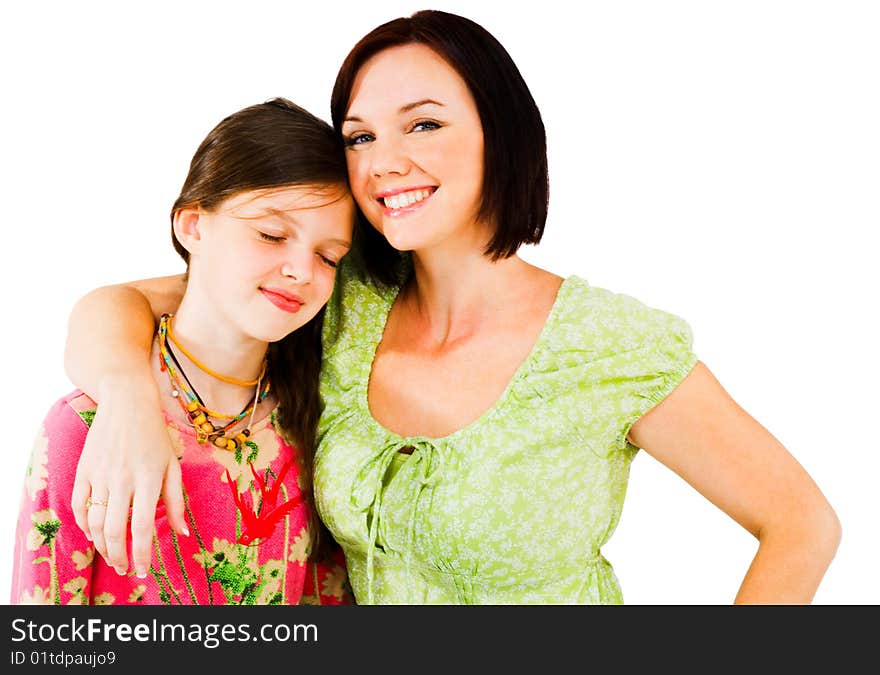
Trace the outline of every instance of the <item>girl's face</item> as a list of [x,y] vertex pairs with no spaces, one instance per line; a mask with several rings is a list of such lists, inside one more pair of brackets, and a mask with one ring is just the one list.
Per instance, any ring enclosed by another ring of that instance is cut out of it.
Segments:
[[344,187],[311,187],[291,187],[241,193],[229,198],[212,211],[183,211],[178,215],[184,232],[177,237],[191,252],[188,292],[195,289],[200,302],[211,303],[205,309],[228,326],[238,328],[242,334],[261,341],[270,342],[279,340],[309,321],[328,300],[333,289],[336,265],[350,248],[355,205]]
[[466,83],[446,61],[430,48],[419,43],[385,49],[367,61],[355,77],[349,106],[341,130],[346,143],[350,183],[354,197],[368,219],[397,250],[421,250],[458,239],[484,245],[491,233],[476,222],[482,191],[483,161],[483,133],[478,111]]

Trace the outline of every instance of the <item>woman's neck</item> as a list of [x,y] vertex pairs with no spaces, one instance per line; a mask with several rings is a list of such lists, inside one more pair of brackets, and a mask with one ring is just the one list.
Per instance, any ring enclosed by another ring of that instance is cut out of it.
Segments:
[[432,342],[439,344],[467,337],[487,322],[495,320],[501,314],[515,308],[516,298],[521,297],[534,273],[541,272],[517,256],[513,256],[493,262],[483,254],[482,248],[468,247],[457,250],[449,248],[413,252],[414,275],[402,292],[402,300],[415,315]]

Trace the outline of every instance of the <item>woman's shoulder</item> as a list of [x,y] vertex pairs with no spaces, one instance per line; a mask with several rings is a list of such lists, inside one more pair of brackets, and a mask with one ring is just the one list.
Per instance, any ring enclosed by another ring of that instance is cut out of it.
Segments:
[[685,320],[676,314],[650,305],[630,295],[591,285],[587,280],[575,274],[566,278],[560,289],[555,327],[565,342],[591,346],[598,351],[610,351],[629,350],[670,340],[686,342],[689,346],[692,340],[691,328]]
[[333,293],[326,306],[322,334],[322,342],[325,353],[330,352],[341,344],[357,338],[363,338],[371,332],[371,327],[382,326],[397,293],[399,287],[383,285],[371,278],[356,257],[346,256],[340,263],[337,269]]

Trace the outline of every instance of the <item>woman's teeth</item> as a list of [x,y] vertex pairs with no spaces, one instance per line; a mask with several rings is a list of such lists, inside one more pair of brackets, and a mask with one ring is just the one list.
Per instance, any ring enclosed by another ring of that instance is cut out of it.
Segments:
[[394,210],[402,208],[424,200],[432,195],[432,190],[424,189],[420,189],[396,194],[392,196],[386,197],[382,200],[386,207]]

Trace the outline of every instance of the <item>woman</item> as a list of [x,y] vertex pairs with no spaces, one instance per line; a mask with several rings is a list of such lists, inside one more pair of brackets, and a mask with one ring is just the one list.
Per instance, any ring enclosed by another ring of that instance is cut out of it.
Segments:
[[[741,603],[809,603],[836,550],[840,534],[838,519],[817,486],[781,444],[738,406],[692,352],[690,330],[682,320],[622,296],[529,265],[515,255],[520,244],[540,241],[548,208],[544,127],[530,92],[504,48],[478,24],[448,13],[427,11],[377,27],[356,45],[339,71],[331,103],[334,125],[345,143],[351,192],[369,224],[355,260],[340,271],[323,330],[322,411],[315,467],[316,500],[321,517],[344,549],[356,600],[366,603],[620,603],[622,591],[601,549],[618,523],[632,458],[640,447],[671,468],[749,531],[761,544],[734,600]],[[130,328],[133,317],[143,321],[175,299],[167,281],[145,287],[101,289],[83,300],[73,315],[67,365],[73,379],[123,404],[156,395],[143,385],[121,390],[145,379],[131,364],[143,359],[143,331]],[[82,482],[134,502],[134,540],[145,541],[162,473],[166,471],[166,502],[174,498],[173,461],[156,449],[158,436],[136,438],[114,426],[79,465]],[[84,324],[110,317],[113,302],[125,303],[124,317],[105,328],[94,345],[86,344]],[[108,543],[109,559],[125,564],[125,551]],[[149,561],[145,545],[132,551],[136,567]],[[108,461],[116,463],[107,480],[95,468]],[[102,524],[105,530],[123,528],[117,517]]]
[[[344,567],[328,536],[321,546],[308,485],[318,410],[319,339],[324,305],[332,292],[336,266],[350,245],[354,207],[346,186],[345,165],[331,127],[285,99],[277,99],[236,112],[219,123],[197,149],[181,192],[171,211],[173,245],[188,265],[182,298],[173,315],[163,315],[152,345],[151,368],[164,418],[159,422],[178,459],[178,496],[185,500],[174,532],[163,514],[157,512],[153,564],[127,576],[125,566],[111,567],[93,553],[103,548],[104,532],[95,527],[93,544],[76,525],[71,508],[75,461],[88,437],[91,421],[131,417],[120,409],[105,410],[79,390],[59,400],[47,415],[32,455],[18,525],[12,595],[12,603],[99,604],[291,604],[310,602],[337,604],[347,599]],[[129,511],[113,494],[91,490],[83,498],[89,523]]]

